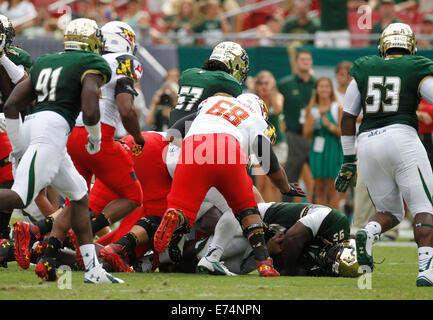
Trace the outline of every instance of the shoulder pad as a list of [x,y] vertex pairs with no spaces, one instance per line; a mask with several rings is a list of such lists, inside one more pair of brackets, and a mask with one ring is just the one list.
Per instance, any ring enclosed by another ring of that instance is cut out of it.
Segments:
[[140,63],[137,58],[131,55],[125,54],[126,55],[121,55],[115,58],[117,59],[118,64],[116,68],[116,74],[119,75],[124,75],[134,80],[140,80],[142,76],[143,70],[143,69]]

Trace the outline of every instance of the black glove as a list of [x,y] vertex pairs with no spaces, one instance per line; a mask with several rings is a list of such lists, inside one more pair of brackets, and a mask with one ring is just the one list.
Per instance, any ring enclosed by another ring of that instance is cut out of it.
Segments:
[[283,192],[282,194],[288,196],[297,196],[302,197],[306,196],[306,194],[300,187],[297,183],[289,183],[289,185],[291,188],[291,190],[287,192]]

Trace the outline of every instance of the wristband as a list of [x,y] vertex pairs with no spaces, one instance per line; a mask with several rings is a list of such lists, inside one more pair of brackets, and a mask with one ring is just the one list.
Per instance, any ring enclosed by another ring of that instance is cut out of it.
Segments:
[[94,141],[98,141],[101,140],[101,124],[99,120],[95,125],[90,125],[92,126],[86,125],[85,126],[90,138]]

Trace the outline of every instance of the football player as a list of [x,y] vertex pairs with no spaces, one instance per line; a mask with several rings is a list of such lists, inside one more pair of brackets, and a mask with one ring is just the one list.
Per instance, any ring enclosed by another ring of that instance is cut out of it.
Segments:
[[[155,251],[160,253],[165,251],[174,233],[187,233],[196,219],[196,215],[205,196],[211,187],[217,188],[222,194],[238,220],[253,249],[260,276],[280,276],[273,267],[264,242],[263,224],[257,209],[257,205],[252,188],[252,181],[247,173],[246,166],[250,154],[254,153],[262,159],[271,160],[275,155],[272,151],[267,120],[267,107],[260,98],[252,94],[244,94],[235,98],[218,95],[208,98],[201,104],[191,127],[182,143],[182,148],[173,178],[172,186],[168,199],[168,208],[155,234],[154,241]],[[284,174],[274,181],[281,192],[299,194],[297,190],[288,183],[287,178]],[[266,168],[274,173],[281,174],[282,170],[277,162],[276,168]]]
[[[100,29],[104,38],[103,57],[111,67],[112,73],[111,80],[101,88],[100,108],[101,112],[101,136],[100,151],[95,154],[90,154],[85,151],[87,140],[87,132],[82,117],[82,112],[78,117],[74,128],[68,140],[67,151],[79,173],[85,178],[89,190],[93,174],[119,196],[108,204],[91,222],[93,235],[101,229],[122,218],[141,205],[142,197],[141,186],[134,171],[133,161],[124,148],[114,140],[114,133],[116,128],[121,122],[134,138],[133,148],[136,156],[140,154],[144,143],[134,106],[134,98],[136,94],[134,83],[140,79],[142,74],[142,66],[134,55],[136,48],[135,33],[129,25],[123,22],[115,21],[106,24]],[[51,237],[56,238],[54,250],[50,250],[45,253],[45,258],[54,258],[64,239],[69,226],[69,209],[68,208],[56,219],[56,223],[51,232]],[[27,227],[16,231],[20,235],[36,232]],[[28,251],[31,244],[23,242],[21,250]],[[74,235],[69,233],[71,240],[75,242]],[[20,246],[15,247],[20,250]],[[30,238],[27,234],[26,239]]]
[[246,78],[249,71],[249,59],[245,50],[238,44],[234,42],[228,41],[219,44],[215,46],[208,60],[206,60],[201,68],[191,68],[183,71],[179,79],[179,88],[177,105],[170,113],[169,127],[170,127],[177,121],[184,117],[196,112],[199,105],[203,100],[220,92],[236,97],[242,93],[242,85]]
[[[7,128],[13,151],[10,156],[14,171],[14,183],[11,190],[0,189],[0,207],[9,209],[26,207],[45,186],[51,185],[63,195],[69,198],[71,203],[71,225],[76,235],[85,266],[84,281],[88,283],[120,283],[124,281],[114,277],[105,271],[97,259],[88,217],[88,199],[86,182],[75,168],[66,150],[67,139],[74,126],[79,112],[83,110],[83,121],[88,134],[87,152],[94,154],[99,151],[101,137],[99,103],[99,88],[111,78],[111,70],[106,61],[100,56],[102,41],[100,30],[95,21],[85,18],[72,20],[65,29],[63,52],[43,55],[36,60],[30,71],[30,76],[17,85],[6,102],[4,109]],[[36,274],[45,279],[57,277],[53,266],[55,262],[49,259],[41,259],[34,270]],[[35,98],[36,103],[22,125],[19,112],[28,106]],[[18,237],[15,241],[18,243],[23,240]],[[24,258],[18,254],[17,261]],[[54,244],[49,242],[47,250]]]
[[[0,188],[11,188],[13,182],[12,167],[9,160],[9,154],[13,151],[6,132],[6,128],[3,111],[4,102],[10,94],[14,86],[25,79],[32,63],[30,55],[25,51],[17,47],[12,45],[15,36],[15,32],[11,22],[6,16],[0,14],[0,35],[1,39],[0,46],[0,124]],[[9,224],[12,211],[4,209],[0,211],[0,239],[4,238],[9,239],[9,235],[10,229]]]
[[[349,184],[356,181],[356,164],[355,139],[357,143],[360,172],[377,211],[365,227],[356,233],[357,261],[368,271],[372,271],[374,267],[372,252],[373,242],[384,232],[396,226],[405,217],[403,199],[414,218],[414,237],[418,247],[419,271],[416,282],[416,286],[433,286],[433,208],[432,204],[433,174],[426,152],[417,134],[418,122],[416,113],[421,97],[433,104],[433,62],[429,59],[415,55],[417,50],[415,36],[410,26],[402,23],[392,23],[384,30],[381,36],[379,46],[379,56],[373,55],[360,58],[356,60],[351,70],[352,80],[345,95],[341,125],[342,135],[341,139],[344,155],[344,159],[340,172],[335,181],[335,186],[338,191],[345,192]],[[364,115],[359,130],[359,136],[355,138],[356,119],[362,109]]]

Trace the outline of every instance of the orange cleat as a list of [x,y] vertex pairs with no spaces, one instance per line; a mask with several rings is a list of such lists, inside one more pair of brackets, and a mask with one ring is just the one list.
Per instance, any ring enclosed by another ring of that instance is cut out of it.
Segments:
[[40,240],[40,233],[39,228],[35,225],[27,222],[21,221],[16,221],[13,226],[14,226],[14,230],[15,246],[14,252],[17,263],[21,268],[25,269],[29,268],[30,262],[31,252],[32,246],[36,240]]
[[169,244],[174,233],[187,233],[191,230],[186,217],[182,211],[177,209],[167,209],[157,230],[154,237],[154,247],[155,251],[160,253],[165,251]]
[[119,244],[110,244],[101,249],[98,256],[103,261],[108,264],[112,267],[114,272],[135,272],[129,264],[130,263],[129,258],[127,255],[125,247]]
[[256,261],[256,266],[260,277],[279,277],[280,275],[278,271],[277,272],[273,266],[273,263],[271,258],[266,259],[268,260],[260,261]]
[[44,280],[49,281],[56,281],[58,280],[58,276],[57,276],[55,267],[56,263],[55,264],[56,259],[54,258],[44,258],[44,257],[40,259],[35,268],[35,273],[36,275]]

